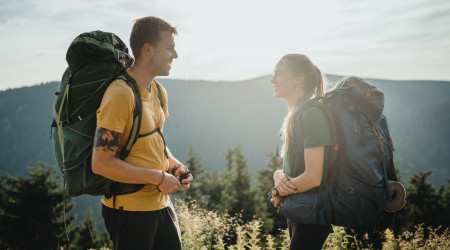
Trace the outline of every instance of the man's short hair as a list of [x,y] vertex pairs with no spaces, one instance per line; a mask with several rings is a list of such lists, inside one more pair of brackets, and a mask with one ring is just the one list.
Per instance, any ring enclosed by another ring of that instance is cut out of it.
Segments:
[[136,60],[139,57],[140,51],[144,44],[148,43],[154,46],[157,46],[157,44],[160,40],[160,31],[168,31],[173,34],[177,35],[177,29],[159,17],[150,16],[137,19],[134,22],[130,36],[130,46]]

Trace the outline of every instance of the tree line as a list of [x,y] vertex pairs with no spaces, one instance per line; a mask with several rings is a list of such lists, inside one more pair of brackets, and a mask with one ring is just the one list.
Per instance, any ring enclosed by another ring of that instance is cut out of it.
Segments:
[[[71,213],[74,206],[72,198],[64,194],[61,177],[55,167],[48,167],[44,162],[30,168],[26,177],[16,177],[5,174],[0,175],[0,248],[25,249],[55,249],[65,245],[68,249],[79,249],[98,248],[103,246],[112,247],[107,232],[99,232],[96,226],[96,219],[89,216],[79,224],[75,225],[76,214]],[[264,222],[262,233],[275,235],[280,233],[280,229],[286,229],[286,219],[281,212],[266,207],[267,193],[273,185],[272,173],[276,170],[282,168],[282,160],[274,154],[268,154],[266,167],[256,172],[251,172],[240,146],[227,150],[224,154],[226,161],[223,171],[207,172],[202,164],[201,157],[191,149],[185,164],[194,174],[195,180],[192,184],[190,189],[176,194],[175,198],[195,204],[199,208],[208,211],[212,210],[239,217],[244,224],[257,218]],[[407,205],[393,218],[388,216],[385,222],[386,226],[396,226],[397,234],[406,230],[413,231],[416,225],[421,224],[438,228],[448,228],[450,223],[450,185],[442,186],[437,188],[427,182],[427,178],[432,172],[417,172],[411,176],[407,187]],[[377,235],[373,233],[373,226],[347,229],[362,237],[366,233],[370,234],[365,243],[376,245]]]

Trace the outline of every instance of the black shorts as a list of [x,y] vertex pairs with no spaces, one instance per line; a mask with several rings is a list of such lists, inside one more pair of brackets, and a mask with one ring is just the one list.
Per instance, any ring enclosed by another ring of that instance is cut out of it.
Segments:
[[102,215],[104,219],[106,228],[114,245],[114,250],[130,249],[137,250],[144,249],[148,250],[153,249],[162,249],[175,250],[182,249],[181,244],[176,225],[173,219],[175,215],[170,207],[155,211],[127,211],[109,208],[103,205],[102,208]]

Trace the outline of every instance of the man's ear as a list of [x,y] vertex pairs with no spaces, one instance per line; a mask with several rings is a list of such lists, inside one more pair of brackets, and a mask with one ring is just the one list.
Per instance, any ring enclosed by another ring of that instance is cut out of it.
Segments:
[[142,48],[142,49],[141,53],[147,57],[151,57],[153,54],[154,48],[151,44],[147,43],[145,43]]

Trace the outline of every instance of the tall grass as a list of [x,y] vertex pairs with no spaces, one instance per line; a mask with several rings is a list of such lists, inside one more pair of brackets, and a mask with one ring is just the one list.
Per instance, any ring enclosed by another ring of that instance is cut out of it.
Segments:
[[[269,250],[278,249],[289,249],[289,234],[287,229],[282,230],[276,235],[270,235],[262,234],[261,229],[264,223],[260,219],[254,218],[254,220],[244,224],[239,216],[233,217],[225,213],[220,213],[212,211],[208,211],[198,207],[194,202],[187,203],[177,200],[176,206],[182,237],[182,241],[183,249],[189,250],[218,249],[230,249],[234,250],[253,249],[265,249]],[[450,249],[450,234],[449,229],[425,227],[421,224],[416,226],[413,232],[406,231],[396,238],[392,230],[388,229],[383,232],[382,250],[411,249]],[[323,249],[372,249],[372,246],[363,247],[361,242],[359,242],[355,236],[347,234],[344,228],[333,226],[334,233],[330,234],[324,244]],[[101,250],[109,250],[105,246]],[[65,249],[64,246],[59,249]]]
[[[257,218],[245,224],[242,221],[239,216],[232,217],[225,213],[220,213],[212,211],[207,211],[198,207],[194,202],[188,203],[177,201],[177,210],[182,236],[183,249],[234,249],[238,250],[243,249],[289,249],[289,235],[287,229],[281,231],[276,235],[268,235],[260,233],[264,222]],[[392,230],[388,229],[383,233],[384,241],[382,245],[383,249],[450,249],[449,229],[435,228],[428,227],[424,229],[423,225],[417,225],[414,232],[405,232],[396,239]],[[361,244],[354,235],[347,234],[344,228],[333,226],[334,232],[329,235],[324,245],[323,249],[364,249]]]

